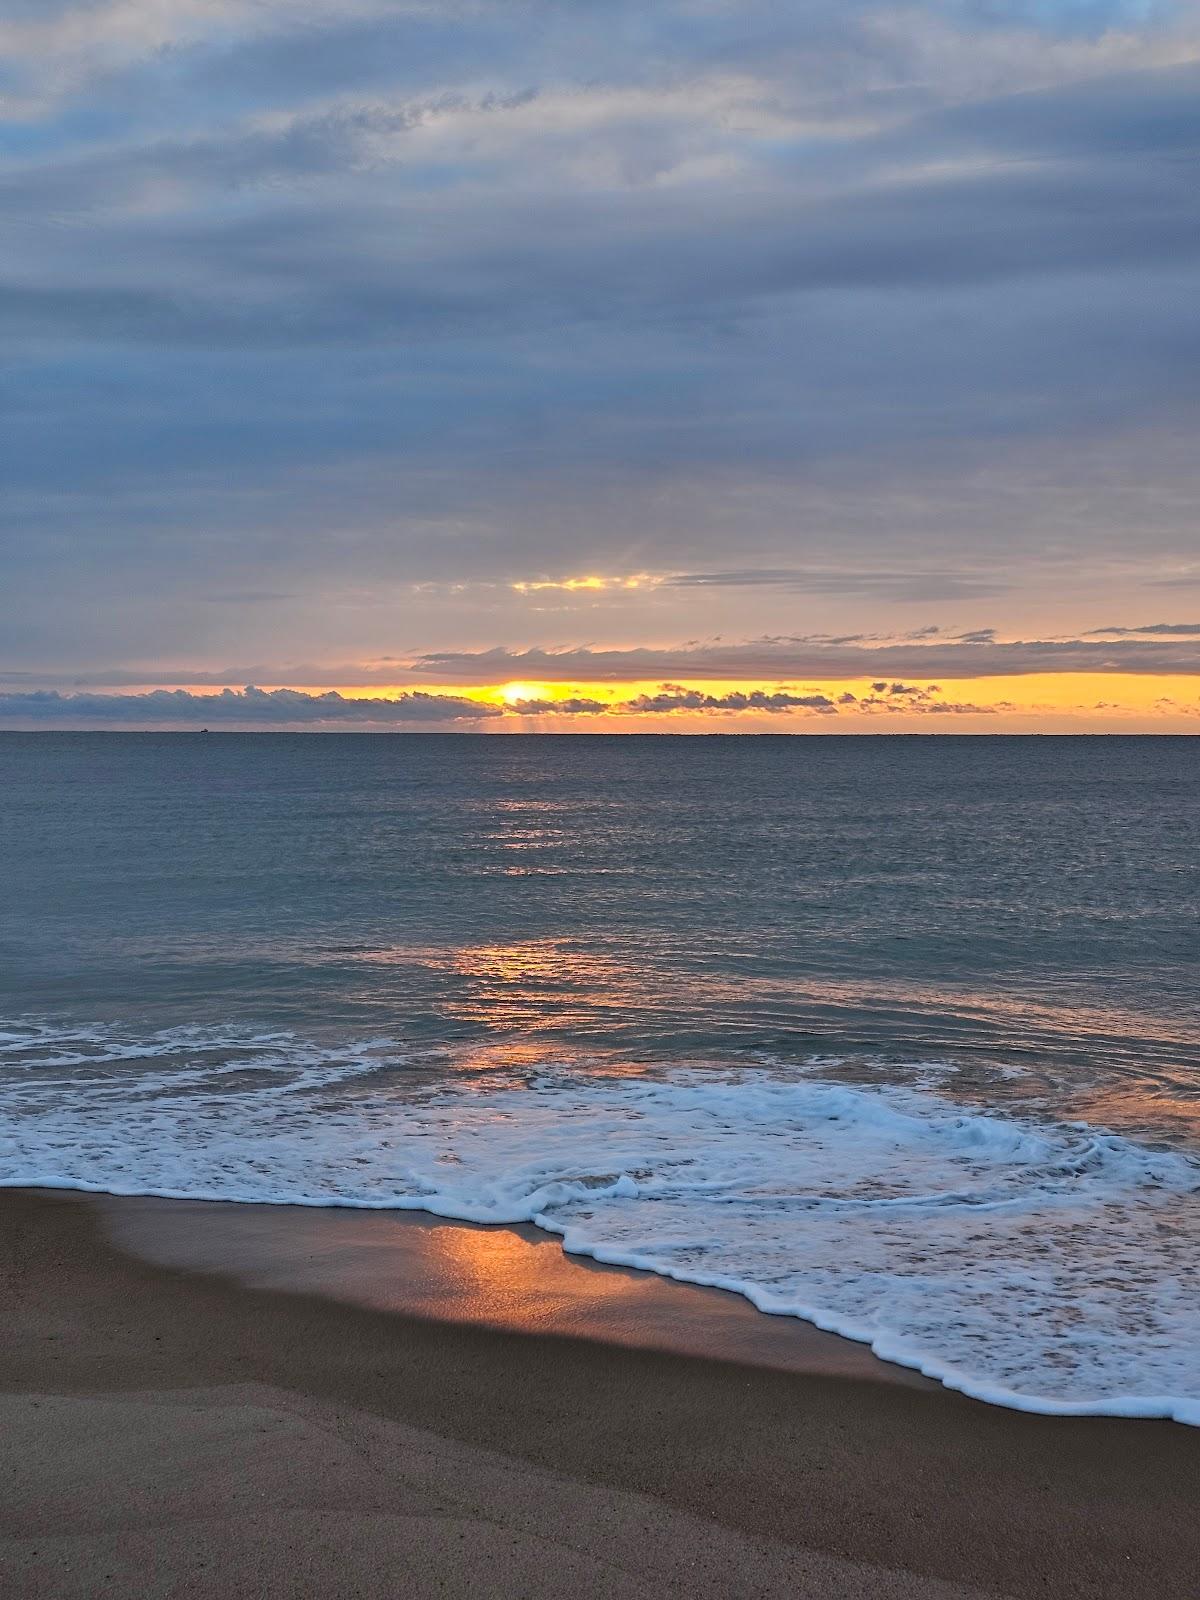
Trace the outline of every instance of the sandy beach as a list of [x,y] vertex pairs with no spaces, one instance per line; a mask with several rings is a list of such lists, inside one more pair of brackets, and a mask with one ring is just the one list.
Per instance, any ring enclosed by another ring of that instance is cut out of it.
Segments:
[[[6,1307],[0,1378],[5,1490],[0,1507],[0,1587],[15,1600],[84,1596],[684,1595],[873,1596],[1190,1596],[1200,1560],[1200,1433],[1173,1424],[1036,1418],[990,1408],[878,1367],[867,1354],[807,1330],[780,1328],[727,1297],[571,1263],[537,1240],[520,1240],[553,1283],[568,1274],[579,1286],[541,1292],[509,1247],[491,1257],[492,1302],[443,1284],[443,1317],[427,1316],[433,1285],[450,1272],[433,1224],[400,1227],[385,1218],[358,1245],[336,1214],[293,1213],[294,1249],[276,1262],[274,1287],[263,1287],[265,1241],[290,1221],[243,1207],[241,1238],[219,1207],[148,1201],[116,1202],[12,1191],[0,1197],[0,1270]],[[411,1301],[394,1285],[387,1310],[357,1303],[346,1260],[380,1264],[390,1223],[394,1267],[407,1261]],[[737,1348],[743,1318],[764,1332],[738,1361],[689,1351]],[[538,1296],[550,1308],[531,1332],[510,1326]],[[319,1294],[336,1255],[344,1281]],[[624,1333],[602,1327],[623,1301]],[[173,1265],[190,1237],[191,1266]],[[225,1235],[228,1270],[215,1271]],[[610,1275],[635,1289],[605,1290]]]

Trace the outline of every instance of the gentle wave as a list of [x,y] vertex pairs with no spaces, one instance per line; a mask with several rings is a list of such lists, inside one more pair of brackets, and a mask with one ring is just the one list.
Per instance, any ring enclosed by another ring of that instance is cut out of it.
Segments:
[[420,1076],[402,1047],[382,1038],[335,1050],[283,1034],[183,1028],[138,1038],[110,1028],[10,1027],[0,1031],[0,1184],[231,1201],[414,1210],[480,1223],[532,1223],[561,1236],[564,1250],[742,1294],[764,1312],[800,1317],[980,1399],[1031,1411],[1165,1417],[1200,1425],[1200,1297],[1194,1268],[1200,1232],[1200,1161],[1090,1126],[974,1112],[933,1088],[839,1082],[829,1063],[613,1071],[578,1060]]

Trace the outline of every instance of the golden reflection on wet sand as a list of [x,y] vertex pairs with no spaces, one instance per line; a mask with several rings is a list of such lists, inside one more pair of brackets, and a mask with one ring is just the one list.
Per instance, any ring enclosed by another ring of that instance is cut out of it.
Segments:
[[165,1266],[226,1273],[251,1286],[315,1293],[382,1311],[532,1334],[588,1338],[627,1346],[656,1348],[796,1371],[812,1371],[931,1387],[927,1379],[877,1361],[867,1349],[795,1319],[765,1316],[740,1297],[565,1255],[558,1240],[533,1228],[494,1228],[447,1222],[421,1214],[247,1205],[96,1196],[80,1202],[97,1206],[114,1243],[146,1259]]

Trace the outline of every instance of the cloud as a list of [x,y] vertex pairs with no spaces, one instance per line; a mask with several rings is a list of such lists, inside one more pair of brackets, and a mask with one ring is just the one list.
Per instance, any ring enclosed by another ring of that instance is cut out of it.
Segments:
[[750,689],[711,693],[701,688],[668,682],[657,691],[621,700],[602,701],[583,696],[526,699],[501,704],[410,690],[395,697],[350,696],[331,690],[320,694],[289,688],[263,690],[253,686],[200,695],[180,688],[109,694],[47,690],[0,690],[0,725],[123,728],[297,727],[336,728],[475,727],[525,719],[624,719],[675,714],[720,718],[751,712],[783,717],[865,717],[879,710],[910,713],[991,714],[995,707],[937,701],[938,687],[920,691],[900,684],[872,686],[879,692],[860,698],[847,691],[835,699],[817,691]]
[[921,708],[923,713],[957,715],[998,715],[1004,712],[1011,712],[1017,708],[1010,702],[1001,702],[995,705],[983,705],[967,702],[954,702],[936,701]]
[[[963,680],[1060,673],[1159,675],[1200,675],[1200,626],[1158,624],[1143,628],[1108,628],[1065,639],[997,640],[995,629],[983,628],[956,635],[923,628],[910,635],[772,635],[744,641],[688,641],[672,647],[577,647],[441,651],[379,657],[369,661],[244,663],[199,670],[174,666],[160,674],[175,684],[220,687],[239,681],[393,685],[419,678],[476,685],[666,681],[667,693],[682,680],[867,681],[875,698],[918,700],[941,693],[937,679]],[[79,689],[141,687],[155,675],[143,667],[119,667],[81,673],[0,668],[0,682]],[[563,708],[566,702],[535,696],[512,707],[530,715]],[[609,708],[611,702],[582,695],[575,709],[588,714]],[[416,716],[426,701],[444,702],[447,697],[408,691]],[[195,696],[196,705],[212,704],[211,697]]]
[[[495,638],[529,643],[529,574],[660,574],[657,584],[604,592],[605,641],[622,651],[672,637],[794,635],[773,653],[745,646],[729,660],[803,678],[836,660],[800,639],[903,633],[916,606],[936,608],[946,650],[982,647],[981,603],[998,601],[1006,640],[1077,631],[1152,586],[1194,584],[1200,355],[1194,312],[1200,202],[1192,171],[1200,44],[1195,8],[1108,0],[1068,5],[945,0],[708,4],[679,0],[516,6],[497,0],[10,0],[0,24],[4,68],[0,319],[9,381],[0,400],[3,666],[85,676],[114,660],[161,684],[168,656],[215,680],[223,663],[312,659],[328,683],[336,662],[403,651],[448,659]],[[654,683],[706,667],[708,649],[613,663]],[[1008,646],[969,673],[1083,656],[1055,640]],[[853,669],[890,680],[951,670],[901,654]],[[581,617],[589,594],[563,589]]]
[[888,683],[872,687],[880,691],[859,698],[849,691],[834,698],[818,691],[751,689],[712,693],[702,688],[667,681],[657,692],[604,701],[582,696],[531,699],[501,703],[411,691],[395,697],[351,696],[332,691],[317,693],[287,688],[265,691],[253,686],[199,695],[183,689],[158,689],[120,694],[64,693],[51,690],[0,691],[0,727],[197,729],[221,728],[406,729],[471,729],[542,720],[599,724],[609,718],[621,721],[675,716],[736,722],[741,715],[765,714],[782,720],[816,718],[868,719],[879,714],[993,715],[1014,706],[943,701],[936,685],[923,690]]
[[477,652],[433,652],[414,660],[412,669],[441,677],[486,682],[528,678],[555,681],[626,681],[653,678],[772,678],[875,679],[881,671],[896,675],[964,679],[1056,672],[1091,673],[1200,674],[1200,645],[1188,639],[1128,638],[1102,641],[1089,638],[996,642],[987,630],[977,636],[934,643],[831,644],[816,636],[778,636],[737,644],[691,644],[672,649],[638,647],[608,650],[585,648],[508,650],[500,648]]
[[878,681],[871,684],[872,695],[880,698],[905,699],[924,701],[941,692],[940,686],[930,684],[927,688],[895,682]]
[[519,716],[565,715],[570,716],[580,715],[587,716],[611,712],[614,704],[583,697],[568,697],[554,700],[537,698],[508,702],[507,711]]
[[[1195,197],[1178,154],[1184,115],[1143,118],[1136,171],[1107,153],[1126,128],[1102,99],[1095,112],[1099,152],[1067,161],[1048,132],[1043,148],[1012,150],[1014,120],[1035,115],[1039,94],[1008,97],[978,111],[966,130],[950,119],[919,120],[906,138],[842,140],[825,173],[798,165],[811,140],[796,136],[790,162],[743,137],[725,178],[664,180],[714,145],[711,117],[738,113],[692,88],[671,118],[651,117],[622,97],[578,87],[569,94],[575,127],[546,126],[547,97],[521,88],[468,101],[458,90],[390,103],[342,103],[190,136],[29,163],[0,179],[4,207],[25,223],[10,254],[0,315],[10,337],[245,347],[430,342],[580,321],[632,328],[699,319],[707,326],[771,313],[794,297],[958,289],[1092,272],[1178,271],[1198,255]],[[1130,93],[1146,100],[1196,96],[1200,73],[1145,74]],[[84,224],[95,247],[88,275],[70,271],[61,253],[64,222],[69,236]],[[414,161],[424,171],[426,192],[412,184]],[[713,230],[714,198],[727,226]]]
[[939,571],[905,570],[863,571],[833,568],[751,569],[673,574],[660,580],[667,587],[683,589],[774,588],[817,594],[858,594],[898,600],[940,600],[973,599],[1001,594],[1011,587],[1011,580],[1002,576],[976,576]]
[[994,715],[1001,709],[1010,711],[1016,708],[1009,702],[1003,702],[998,705],[987,705],[970,702],[952,702],[940,698],[943,692],[941,685],[933,684],[923,687],[895,682],[877,681],[870,685],[870,693],[859,698],[857,704],[860,711],[872,715],[879,712],[954,715]]
[[[119,729],[279,728],[466,731],[547,724],[561,732],[574,723],[599,728],[612,721],[621,729],[672,719],[688,731],[698,731],[709,721],[732,731],[761,729],[764,716],[783,725],[818,720],[864,729],[880,717],[894,727],[897,719],[1029,716],[1033,708],[1006,698],[987,702],[946,699],[943,687],[877,679],[860,696],[848,690],[835,695],[788,685],[714,691],[702,685],[664,680],[656,690],[620,698],[601,699],[579,694],[496,700],[410,690],[387,696],[252,686],[203,694],[176,687],[108,694],[21,688],[0,691],[0,728]],[[1115,713],[1119,724],[1140,708],[1114,699],[1054,707],[1058,716],[1084,718],[1093,713]],[[1200,717],[1200,704],[1161,695],[1154,700],[1151,717]]]
[[1107,636],[1123,637],[1154,636],[1177,638],[1200,637],[1200,623],[1155,623],[1147,625],[1128,627],[1110,627],[1088,630],[1087,638]]
[[787,691],[731,691],[717,695],[677,685],[665,685],[657,694],[642,694],[622,704],[621,711],[633,714],[652,714],[680,711],[763,711],[775,713],[800,710],[830,713],[836,710],[835,702],[820,693],[800,695]]
[[265,691],[249,685],[241,690],[223,689],[219,693],[202,695],[179,689],[126,694],[62,693],[55,691],[0,692],[0,719],[56,723],[102,723],[108,725],[183,724],[201,726],[228,724],[371,725],[398,725],[487,721],[501,715],[499,708],[463,698],[408,692],[394,698],[346,697],[332,690],[317,694],[286,688]]

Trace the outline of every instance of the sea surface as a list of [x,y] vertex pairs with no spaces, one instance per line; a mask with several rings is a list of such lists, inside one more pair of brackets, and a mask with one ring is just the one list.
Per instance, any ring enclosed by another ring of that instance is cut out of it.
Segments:
[[1162,738],[766,737],[0,733],[0,1183],[302,1205],[413,1209],[480,1222],[531,1221],[562,1236],[565,1250],[741,1292],[764,1311],[809,1319],[978,1397],[1031,1410],[1168,1416],[1200,1424],[1200,740]]

